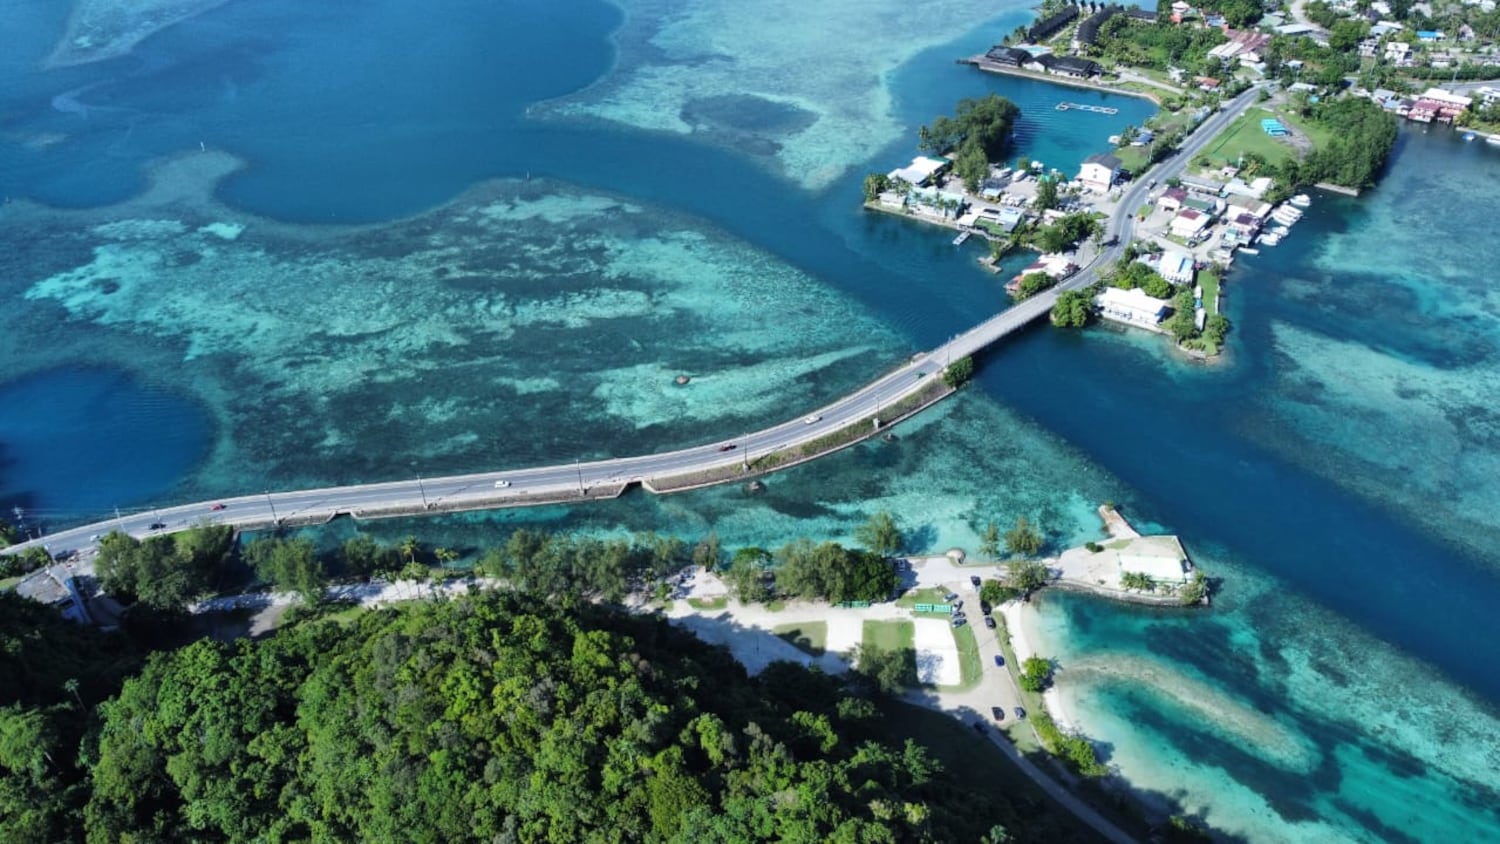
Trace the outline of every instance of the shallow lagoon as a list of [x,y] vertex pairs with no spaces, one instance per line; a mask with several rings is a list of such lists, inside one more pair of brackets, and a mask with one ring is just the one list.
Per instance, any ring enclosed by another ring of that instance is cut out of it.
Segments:
[[[125,60],[44,75],[7,67],[0,174],[5,194],[94,209],[72,217],[13,203],[0,211],[5,300],[19,317],[0,343],[14,375],[102,361],[168,381],[168,392],[207,410],[216,434],[168,494],[157,480],[134,488],[137,504],[292,484],[395,477],[439,467],[552,459],[718,438],[760,416],[789,417],[994,310],[1001,291],[946,234],[856,209],[859,176],[909,158],[910,143],[874,130],[849,168],[812,193],[778,177],[828,87],[791,90],[774,114],[775,147],[738,144],[748,113],[768,105],[700,96],[688,114],[718,131],[656,136],[591,121],[523,121],[535,99],[608,91],[585,87],[615,59],[605,36],[622,18],[603,5],[578,3],[565,19],[523,2],[502,22],[469,5],[449,16],[474,21],[463,35],[392,2],[357,16],[287,4],[232,4],[152,37]],[[1248,261],[1230,282],[1231,367],[1185,368],[1152,340],[1100,330],[1079,336],[1035,330],[988,355],[978,389],[901,431],[898,443],[869,445],[774,478],[762,497],[731,487],[665,498],[374,527],[472,547],[519,523],[603,531],[656,529],[773,545],[800,534],[842,537],[872,509],[892,509],[926,549],[968,543],[984,520],[1029,513],[1061,544],[1089,537],[1098,500],[1179,532],[1226,584],[1218,609],[1202,617],[1161,617],[1064,597],[1043,605],[1066,670],[1124,652],[1155,684],[1084,670],[1062,687],[1124,775],[1249,839],[1483,838],[1494,797],[1496,646],[1475,640],[1500,596],[1488,534],[1492,446],[1469,407],[1485,400],[1495,318],[1473,282],[1487,265],[1426,252],[1441,231],[1412,179],[1463,163],[1447,197],[1493,209],[1494,154],[1433,136],[1408,136],[1387,189],[1358,202],[1323,201],[1280,250]],[[977,31],[861,81],[874,98],[853,100],[877,127],[913,126],[965,96],[998,89],[1026,107],[1021,151],[1067,170],[1150,106],[1115,96],[1119,119],[1051,111],[1052,103],[1099,95],[978,74],[951,64],[1026,18],[1014,10]],[[211,168],[172,186],[151,209],[119,205],[145,186],[147,160],[197,149],[199,141],[249,161],[226,182]],[[1221,695],[1227,709],[1261,713],[1216,726],[1172,693],[1185,688]],[[643,41],[621,41],[620,67],[644,61],[623,52],[651,40],[652,10],[634,8]],[[52,97],[105,81],[74,96],[89,116],[54,109]],[[681,111],[677,90],[636,100]],[[697,377],[685,393],[669,377],[689,365]],[[291,225],[386,220],[374,228]],[[762,320],[756,304],[804,321]],[[1421,804],[1422,818],[1392,808]]]

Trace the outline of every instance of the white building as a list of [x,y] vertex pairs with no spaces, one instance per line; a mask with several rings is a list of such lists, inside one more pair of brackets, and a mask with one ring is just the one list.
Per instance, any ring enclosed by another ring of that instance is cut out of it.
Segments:
[[1184,208],[1171,222],[1169,228],[1171,234],[1190,240],[1202,233],[1211,222],[1210,216],[1192,208]]
[[1114,183],[1119,173],[1121,162],[1118,158],[1110,154],[1097,154],[1091,156],[1084,161],[1077,178],[1086,188],[1102,193],[1107,193]]
[[1101,310],[1101,317],[1125,324],[1152,330],[1159,330],[1159,325],[1170,309],[1170,303],[1166,300],[1150,297],[1138,288],[1127,290],[1107,286],[1095,299],[1095,303]]
[[1133,553],[1122,551],[1117,553],[1119,570],[1122,575],[1127,572],[1144,574],[1154,582],[1180,584],[1186,582],[1186,563],[1179,555],[1168,553]]
[[1191,255],[1175,250],[1166,250],[1161,254],[1156,270],[1167,280],[1175,284],[1188,284],[1192,282],[1195,276],[1194,260]]
[[938,174],[951,164],[947,159],[924,156],[918,156],[906,167],[894,170],[887,174],[889,179],[894,180],[898,179],[914,186],[925,186]]

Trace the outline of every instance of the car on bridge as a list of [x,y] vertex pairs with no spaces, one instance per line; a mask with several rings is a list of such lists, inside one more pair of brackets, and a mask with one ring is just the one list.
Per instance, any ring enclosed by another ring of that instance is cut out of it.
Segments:
[[507,488],[511,486],[510,481],[502,479],[494,482],[494,488],[499,489]]
[[718,448],[718,452],[727,452],[733,450],[737,447],[735,443],[730,443],[722,445]]
[[215,512],[220,511],[226,509],[226,505],[222,503],[216,503],[210,507],[210,510]]
[[166,523],[158,521],[159,522],[154,522],[149,525],[149,530],[162,530],[167,527]]
[[822,419],[821,415],[813,414],[803,418],[803,423],[809,425],[816,423]]

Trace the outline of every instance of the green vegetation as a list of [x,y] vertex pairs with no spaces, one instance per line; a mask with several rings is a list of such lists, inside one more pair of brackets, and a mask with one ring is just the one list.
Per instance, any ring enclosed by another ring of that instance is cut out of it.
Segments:
[[1195,301],[1193,290],[1184,286],[1172,299],[1173,315],[1166,320],[1165,325],[1166,330],[1180,343],[1196,337],[1198,333],[1195,322]]
[[1020,590],[997,580],[990,579],[983,582],[980,591],[981,601],[993,607],[997,607],[1006,602],[1020,597]]
[[775,557],[778,565],[775,578],[776,592],[783,597],[826,600],[831,603],[851,601],[885,601],[890,599],[898,583],[898,578],[893,567],[879,554],[846,548],[831,542],[816,544],[805,538],[789,543],[776,551]]
[[0,555],[0,579],[19,579],[32,572],[51,564],[53,560],[44,548],[33,546],[19,553]]
[[244,555],[258,577],[278,589],[297,593],[306,604],[315,604],[323,599],[327,576],[313,542],[307,538],[289,539],[266,537],[253,541],[245,548]]
[[1031,721],[1045,748],[1054,755],[1066,761],[1080,774],[1091,777],[1103,776],[1109,773],[1108,768],[1099,761],[1092,744],[1082,737],[1064,735],[1045,711],[1033,711]]
[[[546,595],[581,595],[617,603],[632,591],[646,591],[647,584],[686,567],[691,561],[690,549],[682,540],[648,533],[631,538],[602,539],[554,535],[522,528],[512,533],[504,545],[483,554],[476,568],[479,572],[504,579],[519,590]],[[403,544],[413,562],[418,554],[415,540]]]
[[1032,244],[1045,253],[1063,252],[1102,229],[1100,223],[1094,214],[1085,212],[1076,212],[1061,217],[1054,222],[1036,230],[1032,237]]
[[1209,594],[1210,585],[1207,577],[1201,569],[1195,569],[1192,577],[1188,583],[1181,587],[1178,594],[1181,602],[1184,606],[1191,606],[1201,603]]
[[1051,683],[1053,671],[1052,663],[1048,660],[1035,656],[1026,659],[1021,667],[1018,683],[1023,690],[1034,693],[1040,693]]
[[821,656],[826,652],[827,634],[827,623],[818,621],[783,625],[773,628],[773,634],[812,656]]
[[1038,175],[1037,180],[1037,188],[1033,203],[1033,208],[1038,211],[1044,211],[1056,208],[1059,202],[1059,192],[1057,180],[1049,175]]
[[1048,584],[1051,578],[1049,571],[1043,563],[1036,561],[1018,561],[1010,564],[1008,568],[1008,582],[1011,587],[1018,590],[1025,596]]
[[232,527],[203,525],[173,534],[154,537],[141,541],[118,531],[110,533],[101,540],[95,568],[102,589],[125,604],[140,604],[153,610],[174,611],[185,609],[190,602],[211,590],[223,575],[223,564],[229,556],[234,540]]
[[1262,161],[1274,166],[1279,166],[1284,162],[1296,159],[1296,150],[1289,143],[1267,135],[1261,127],[1261,120],[1269,118],[1287,120],[1285,116],[1269,109],[1256,107],[1248,109],[1217,137],[1201,154],[1216,163],[1235,165],[1248,161]]
[[971,356],[964,356],[948,364],[944,369],[942,375],[944,383],[951,388],[957,389],[963,386],[973,377],[975,370],[975,365]]
[[863,625],[862,640],[854,655],[855,671],[885,694],[894,695],[917,685],[916,661],[914,642],[914,624],[909,621],[880,621],[866,620]]
[[1011,554],[1027,556],[1034,555],[1040,551],[1044,543],[1044,537],[1023,515],[1017,518],[1014,527],[1005,533],[1004,539],[1006,547]]
[[887,175],[882,173],[871,173],[865,177],[863,184],[863,193],[865,202],[875,202],[880,194],[891,188],[891,182]]
[[1373,186],[1397,138],[1396,118],[1371,101],[1360,98],[1337,98],[1304,105],[1304,115],[1328,132],[1329,140],[1308,153],[1301,162],[1288,162],[1280,180],[1287,185],[1326,182],[1357,188]]
[[[367,614],[354,629],[323,623],[299,625],[262,642],[200,643],[155,658],[100,711],[97,738],[90,740],[84,812],[64,817],[52,839],[73,838],[80,826],[91,840],[625,840],[978,840],[996,825],[1030,836],[1008,801],[964,791],[919,746],[884,741],[887,719],[837,680],[781,665],[752,680],[728,656],[657,620],[628,616],[583,602],[566,609],[522,595],[495,594]],[[65,746],[52,745],[52,757],[72,758]]]
[[998,558],[1000,551],[1000,534],[997,525],[992,519],[987,525],[981,536],[977,552],[978,556],[982,559],[991,560]]
[[1227,39],[1221,31],[1211,28],[1136,21],[1122,14],[1107,21],[1100,28],[1096,43],[1085,50],[1086,54],[1129,66],[1165,70],[1171,67],[1181,67],[1197,75],[1210,70],[1217,72],[1217,63],[1208,64],[1207,52]]
[[886,557],[893,556],[901,551],[904,544],[904,537],[894,517],[888,511],[879,511],[871,516],[869,520],[855,529],[854,538],[870,552]]
[[912,609],[917,603],[932,604],[945,604],[944,597],[946,593],[944,589],[933,587],[928,587],[905,592],[896,602],[896,606],[907,609]]
[[1120,577],[1121,588],[1128,590],[1133,589],[1145,592],[1155,592],[1155,583],[1151,578],[1143,573],[1137,572],[1123,572]]
[[1013,296],[1016,301],[1023,301],[1043,291],[1052,287],[1056,284],[1056,280],[1046,273],[1038,271],[1026,274],[1022,279]]
[[1059,294],[1051,312],[1051,321],[1054,326],[1065,328],[1085,328],[1094,318],[1093,296],[1088,290],[1065,290]]
[[7,547],[18,542],[20,537],[16,527],[4,519],[0,519],[0,548]]
[[958,103],[956,117],[938,116],[932,123],[919,128],[919,150],[938,155],[953,150],[954,172],[971,191],[977,190],[980,182],[987,176],[990,161],[1002,161],[1009,146],[1013,126],[1020,113],[1020,109],[1007,99],[993,93],[981,98],[965,98]]
[[960,682],[955,686],[944,686],[945,689],[963,691],[976,687],[982,679],[983,665],[974,628],[968,625],[952,629],[959,660],[960,672]]
[[740,548],[734,555],[729,568],[722,576],[731,594],[742,603],[764,603],[774,598],[774,576],[770,570],[773,560],[771,552],[755,547]]
[[729,597],[725,596],[717,596],[712,598],[689,598],[687,602],[693,608],[702,611],[716,611],[728,608]]

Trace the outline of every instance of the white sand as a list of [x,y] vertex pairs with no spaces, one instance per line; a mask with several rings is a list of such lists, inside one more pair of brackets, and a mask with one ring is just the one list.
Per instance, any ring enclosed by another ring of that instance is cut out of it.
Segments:
[[941,685],[955,685],[962,681],[957,648],[950,622],[944,619],[914,618],[914,640],[918,678],[923,683]]
[[827,626],[825,647],[828,652],[842,654],[849,653],[863,641],[863,618],[855,612],[842,612],[840,613],[830,613],[826,620]]
[[[1011,644],[1017,660],[1022,662],[1033,656],[1045,656],[1046,642],[1039,632],[1037,612],[1031,605],[1016,601],[1008,601],[1000,607],[1010,635]],[[1043,694],[1043,701],[1048,713],[1059,728],[1066,733],[1079,733],[1075,714],[1058,688],[1061,678],[1060,674]]]

